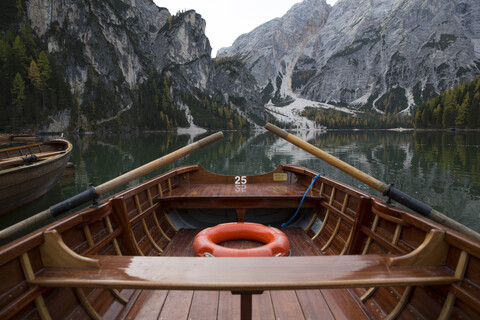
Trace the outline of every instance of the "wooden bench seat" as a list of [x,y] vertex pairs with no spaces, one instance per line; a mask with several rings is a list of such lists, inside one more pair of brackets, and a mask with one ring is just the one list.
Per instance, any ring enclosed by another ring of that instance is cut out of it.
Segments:
[[100,263],[100,268],[81,268],[47,267],[40,271],[30,283],[46,287],[91,287],[114,288],[190,290],[205,290],[254,291],[292,289],[324,289],[381,286],[430,285],[451,283],[457,281],[452,271],[442,266],[388,266],[389,255],[367,255],[363,256],[321,256],[317,257],[251,258],[213,258],[183,257],[140,257],[118,256],[96,256],[92,257]]
[[[207,188],[203,185],[190,184],[177,186],[157,200],[162,207],[187,208],[293,208],[297,208],[307,188],[303,186],[291,184],[266,183],[260,184],[243,185],[225,184],[214,184]],[[312,208],[316,206],[318,201],[322,200],[322,197],[317,196],[307,195],[302,205],[303,208]],[[206,197],[209,201],[205,201]]]
[[[228,291],[241,294],[241,315],[246,319],[259,310],[266,312],[273,307],[276,314],[296,310],[304,314],[323,308],[328,307],[333,318],[342,318],[344,312],[364,313],[358,301],[349,291],[341,288],[366,287],[432,285],[450,284],[458,281],[452,270],[444,266],[443,259],[436,259],[441,248],[442,232],[431,232],[418,250],[403,256],[394,255],[334,256],[303,256],[276,258],[224,258],[176,257],[80,256],[69,250],[55,231],[45,232],[45,243],[41,249],[42,259],[46,266],[39,270],[28,283],[42,287],[63,287],[121,289],[144,289],[145,295],[133,309],[136,313],[143,309],[142,305],[158,292],[165,300],[160,309],[151,312],[168,312],[168,302],[182,300],[190,309],[196,305],[196,299],[213,298],[212,312],[227,312],[219,309],[221,300],[236,301]],[[188,244],[191,240],[185,241],[185,235],[195,236],[197,230],[192,230],[182,234],[183,254],[188,255]],[[295,237],[294,246],[300,255],[302,246],[298,246],[300,230],[288,233],[290,238]],[[314,308],[308,304],[312,300],[319,300],[319,304]],[[295,304],[285,309],[285,301],[291,301]],[[337,301],[343,301],[339,307]]]

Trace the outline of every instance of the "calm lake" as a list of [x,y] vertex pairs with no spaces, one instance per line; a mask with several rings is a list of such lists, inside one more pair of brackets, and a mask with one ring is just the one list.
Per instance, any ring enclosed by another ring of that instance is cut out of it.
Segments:
[[[346,131],[330,131],[326,132],[292,133],[299,137],[386,183],[394,183],[395,187],[424,202],[443,213],[475,230],[480,232],[480,132]],[[61,182],[45,196],[33,203],[0,219],[0,229],[45,209],[58,202],[85,190],[89,184],[98,185],[188,144],[208,134],[196,137],[166,133],[146,133],[142,134],[95,135],[66,135],[75,147],[70,160],[76,166],[74,175],[62,178]],[[227,132],[224,139],[156,171],[141,181],[177,166],[199,163],[209,170],[218,173],[237,175],[252,175],[271,171],[279,164],[296,164],[310,168],[379,196],[378,192],[298,148],[268,132]],[[46,140],[56,137],[41,137]]]

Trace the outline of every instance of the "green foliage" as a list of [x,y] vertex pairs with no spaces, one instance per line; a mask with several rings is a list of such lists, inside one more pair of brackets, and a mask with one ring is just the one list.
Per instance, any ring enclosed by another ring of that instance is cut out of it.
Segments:
[[342,57],[353,54],[354,53],[361,50],[362,49],[364,45],[368,44],[370,41],[370,39],[361,38],[363,39],[356,40],[346,48],[343,50],[333,55],[334,59],[336,57]]
[[21,18],[24,14],[24,1],[2,1],[0,9],[4,9],[8,12],[1,12],[11,21],[16,21],[7,27],[2,24],[2,30],[0,34],[0,114],[0,130],[14,132],[27,131],[47,123],[47,118],[61,110],[73,108],[74,103],[69,86],[46,50],[46,46],[33,32],[27,20]]
[[218,57],[213,60],[213,61],[216,67],[221,67],[234,73],[237,73],[239,68],[243,67],[245,63],[243,61],[236,57]]
[[434,48],[438,50],[445,51],[450,45],[456,41],[457,37],[456,35],[448,34],[441,34],[438,43],[433,37],[423,46],[429,48]]
[[310,107],[306,107],[302,115],[313,121],[318,125],[322,125],[330,129],[381,129],[403,127],[412,127],[411,117],[398,114],[393,114],[383,115],[371,112],[365,113],[359,113],[355,115],[345,113],[341,111],[333,109],[321,109]]
[[302,87],[303,86],[316,74],[317,70],[315,69],[307,70],[301,69],[295,71],[292,76],[292,89],[295,90]]
[[18,73],[17,72],[14,79],[12,88],[13,102],[17,107],[18,108],[22,108],[26,97],[25,92],[25,83],[22,78],[22,76]]
[[38,60],[38,69],[40,73],[40,78],[42,85],[46,88],[48,88],[48,82],[50,79],[52,75],[52,70],[48,56],[45,52],[46,51],[41,51]]
[[195,124],[201,127],[211,129],[229,129],[234,130],[249,129],[250,125],[248,121],[235,110],[227,106],[219,104],[217,101],[213,100],[204,94],[200,93],[194,96],[186,92],[182,94],[182,100],[190,109],[195,121]]
[[418,106],[415,113],[414,124],[415,128],[438,128],[442,129],[455,127],[459,128],[476,129],[480,128],[480,75],[476,79],[470,82],[464,82],[454,88],[444,92],[438,96],[422,103]]
[[135,118],[129,121],[143,130],[158,130],[163,131],[172,130],[178,127],[187,126],[188,122],[184,112],[176,109],[173,100],[171,92],[171,81],[166,73],[161,75],[157,73],[152,69],[150,73],[149,81],[146,82],[139,86],[138,97],[134,109]]
[[10,26],[21,21],[21,17],[23,14],[24,1],[20,0],[0,0],[0,31],[2,32],[8,30]]
[[384,94],[383,96],[379,98],[375,105],[378,109],[388,114],[396,114],[408,107],[408,102],[405,96],[405,89],[401,88],[402,87],[397,87]]

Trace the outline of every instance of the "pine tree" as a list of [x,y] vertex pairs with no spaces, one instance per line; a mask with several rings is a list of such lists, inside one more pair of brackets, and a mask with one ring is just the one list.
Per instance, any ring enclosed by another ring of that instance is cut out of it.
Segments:
[[52,72],[52,70],[48,56],[45,52],[46,51],[41,51],[39,55],[38,62],[38,68],[40,73],[40,77],[43,87],[43,89],[49,89],[47,81],[51,78]]
[[4,40],[5,39],[0,39],[0,63],[2,64],[6,64],[10,55],[10,50],[9,46],[8,41]]
[[462,104],[459,106],[456,118],[455,119],[455,126],[466,127],[470,112],[470,104],[471,104],[469,91],[467,92],[464,99],[463,100]]
[[12,127],[16,128],[20,127],[24,124],[22,118],[24,111],[25,101],[26,97],[25,92],[25,83],[20,73],[17,73],[14,78],[11,91],[13,98],[13,104],[15,107],[11,113],[11,119],[10,119]]
[[441,105],[442,104],[438,104],[433,113],[433,121],[434,127],[439,128],[442,126],[443,109]]
[[443,128],[449,128],[453,126],[454,125],[456,108],[456,96],[453,90],[449,90],[446,95],[445,102],[445,109],[443,115],[442,122]]
[[[468,124],[469,128],[480,128],[480,90],[476,91],[472,101],[471,110],[471,114],[468,120]],[[478,84],[480,84],[480,81],[478,81]]]
[[42,83],[39,70],[36,63],[33,59],[30,64],[30,66],[28,70],[28,77],[30,81],[36,89],[40,91],[42,88]]
[[21,17],[23,13],[23,9],[22,0],[15,0],[15,6],[17,9],[17,16]]
[[20,108],[21,107],[23,107],[23,104],[26,97],[25,92],[25,83],[22,77],[19,73],[17,73],[14,78],[11,92],[14,97],[13,101],[16,106]]
[[12,50],[14,57],[16,65],[17,70],[27,70],[28,62],[27,54],[25,45],[24,44],[20,37],[21,36],[16,36],[12,46]]

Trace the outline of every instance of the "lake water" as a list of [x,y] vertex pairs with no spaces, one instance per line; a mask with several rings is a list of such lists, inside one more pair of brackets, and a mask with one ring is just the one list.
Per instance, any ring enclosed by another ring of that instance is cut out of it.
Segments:
[[[329,132],[293,133],[298,137],[322,149],[387,184],[394,183],[396,188],[426,203],[437,210],[475,230],[480,232],[480,132],[346,131],[327,131]],[[70,160],[75,166],[75,175],[65,178],[45,196],[33,203],[6,216],[0,217],[0,229],[45,209],[58,202],[85,190],[89,184],[99,185],[117,176],[178,149],[206,135],[198,137],[168,133],[146,133],[141,134],[93,135],[66,135],[75,147]],[[252,175],[271,171],[279,164],[295,164],[308,167],[378,196],[378,192],[280,138],[268,132],[225,132],[225,138],[141,179],[145,179],[177,166],[200,163],[207,169],[217,173],[237,175]]]

